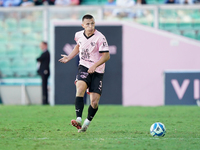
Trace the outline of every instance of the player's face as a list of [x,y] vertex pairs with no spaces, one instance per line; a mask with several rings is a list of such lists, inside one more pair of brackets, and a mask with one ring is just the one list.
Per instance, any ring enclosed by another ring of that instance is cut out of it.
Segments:
[[94,32],[95,26],[95,22],[93,18],[91,19],[84,19],[82,23],[82,27],[86,30],[84,31],[90,33],[93,32]]

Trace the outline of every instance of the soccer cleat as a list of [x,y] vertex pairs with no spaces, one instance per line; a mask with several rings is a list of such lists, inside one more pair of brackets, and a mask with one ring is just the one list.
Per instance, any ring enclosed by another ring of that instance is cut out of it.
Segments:
[[84,124],[83,122],[82,128],[78,130],[79,134],[81,132],[86,132],[87,129],[91,121],[90,121],[87,119],[85,119]]
[[80,122],[76,120],[71,120],[72,127],[73,126],[77,128],[77,129],[81,129],[82,125],[81,127],[81,122]]
[[82,128],[78,130],[79,134],[81,132],[86,132],[87,129],[89,125],[87,125],[83,124]]

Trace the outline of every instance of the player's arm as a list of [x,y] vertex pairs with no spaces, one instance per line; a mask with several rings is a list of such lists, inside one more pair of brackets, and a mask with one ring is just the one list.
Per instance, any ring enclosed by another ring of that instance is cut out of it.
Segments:
[[79,53],[79,45],[77,44],[74,48],[72,52],[68,55],[61,54],[62,58],[58,60],[62,63],[67,63],[68,62],[73,58]]
[[109,52],[105,52],[101,54],[103,55],[102,56],[99,61],[98,61],[92,66],[88,69],[88,73],[94,73],[94,72],[96,68],[104,63],[110,59],[110,53]]

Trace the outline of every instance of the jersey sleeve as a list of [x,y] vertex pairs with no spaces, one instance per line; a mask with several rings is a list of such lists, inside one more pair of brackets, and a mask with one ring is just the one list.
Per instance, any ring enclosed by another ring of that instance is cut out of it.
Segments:
[[102,36],[99,41],[99,53],[109,52],[109,49],[107,41],[105,37],[106,36]]
[[76,31],[74,39],[78,45],[78,33]]

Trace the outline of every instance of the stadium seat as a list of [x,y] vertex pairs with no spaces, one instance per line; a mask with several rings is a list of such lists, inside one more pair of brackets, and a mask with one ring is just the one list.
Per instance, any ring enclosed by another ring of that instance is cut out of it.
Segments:
[[6,32],[0,31],[0,43],[3,43],[4,44],[8,42],[8,33]]
[[5,44],[0,44],[0,58],[2,58],[6,57],[6,53],[7,49]]
[[5,20],[5,26],[8,31],[16,31],[18,27],[17,20],[13,18],[9,18]]
[[35,59],[37,55],[37,51],[35,46],[29,45],[31,46],[24,46],[22,49],[22,55],[24,58],[28,58]]
[[196,9],[192,10],[192,11],[190,15],[190,17],[194,20],[198,20],[200,16],[200,14],[199,9]]
[[26,19],[21,19],[19,23],[20,30],[26,32],[30,32],[32,27],[32,24],[30,20]]
[[196,39],[196,32],[193,30],[187,30],[183,32],[183,36],[194,39]]
[[38,32],[42,32],[43,30],[43,20],[35,20],[37,21],[33,21],[32,26],[32,30]]
[[0,42],[0,50],[6,50],[7,49],[6,44],[1,44]]
[[28,33],[23,36],[23,40],[27,43],[31,44],[37,42],[37,40],[36,40],[34,35],[32,33]]
[[182,29],[183,30],[188,29],[192,29],[193,27],[192,28],[192,23],[190,22],[183,22],[178,24],[178,28],[181,30]]
[[30,60],[28,60],[26,64],[26,69],[30,77],[31,75],[32,77],[35,76],[33,77],[37,76],[37,64],[36,60],[32,59]]
[[81,3],[81,5],[105,5],[107,1],[108,0],[82,0]]
[[164,30],[165,29],[164,25],[165,24],[160,22],[159,25],[159,29]]
[[1,70],[3,68],[10,68],[10,60],[9,60],[5,58],[3,59],[1,59],[0,62],[0,66]]
[[138,17],[137,22],[137,23],[148,26],[153,26],[153,22],[151,22],[143,18],[141,18],[139,19]]
[[177,23],[175,22],[166,22],[166,24],[165,22],[163,26],[165,30],[176,30],[177,28]]
[[146,0],[147,4],[151,4],[154,5],[159,3],[158,0],[147,0],[147,2]]
[[9,45],[9,47],[7,51],[7,56],[12,59],[12,58],[21,57],[22,56],[21,49],[21,45],[15,44],[17,45]]
[[82,0],[81,3],[81,5],[103,5],[108,1],[106,0]]
[[4,23],[1,19],[0,21],[0,28],[3,29],[5,28]]
[[[164,4],[165,2],[165,0],[158,0],[158,3],[156,4]],[[148,3],[147,2],[147,4],[148,4]]]
[[99,4],[98,0],[82,0],[81,5],[99,5]]
[[23,39],[26,43],[31,44],[37,44],[41,42],[42,38],[42,33],[38,33],[33,32],[25,34],[24,33]]
[[169,32],[179,35],[181,35],[181,31],[179,30],[170,30]]
[[11,65],[10,60],[9,60],[5,58],[3,59],[1,59],[0,62],[0,76],[4,78],[7,77],[12,77],[13,75],[13,73],[10,67],[11,67]]
[[36,40],[38,45],[42,40],[43,38],[43,34],[41,33],[32,33],[35,40],[35,42]]
[[194,30],[195,29],[200,30],[200,22],[194,22],[192,25]]
[[199,30],[196,36],[196,39],[199,40],[200,40],[200,30]]
[[153,22],[147,20],[142,18],[143,19],[139,19],[138,18],[137,23],[144,25],[153,27],[151,26],[153,26]]
[[24,59],[20,58],[17,58],[13,60],[11,67],[13,71],[15,74],[15,76],[20,77],[27,77],[28,75],[28,71],[26,69],[26,63]]
[[36,53],[38,57],[40,56],[42,52],[39,46],[36,46]]
[[17,32],[12,32],[10,36],[10,41],[13,43],[21,43],[23,41],[22,37],[23,39],[23,34],[19,31],[15,31]]
[[178,15],[177,14],[177,10],[169,9],[161,9],[159,12],[160,16],[166,19],[168,19],[172,20],[172,18],[175,22],[176,20]]
[[9,68],[2,68],[4,69],[0,69],[0,76],[3,78],[13,77],[14,75],[13,71]]

